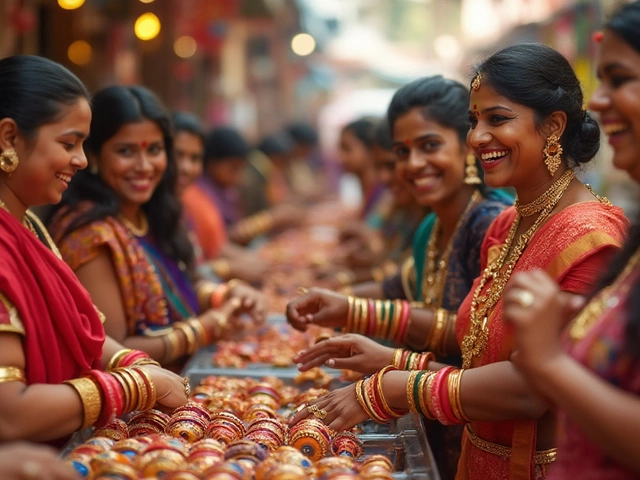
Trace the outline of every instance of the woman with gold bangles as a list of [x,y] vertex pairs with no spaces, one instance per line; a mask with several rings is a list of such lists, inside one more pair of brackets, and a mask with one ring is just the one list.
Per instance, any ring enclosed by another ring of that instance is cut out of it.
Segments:
[[[81,145],[88,135],[91,116],[88,92],[79,79],[59,64],[36,56],[13,56],[0,60],[0,230],[0,406],[0,443],[23,440],[62,445],[75,430],[92,425],[104,425],[114,416],[137,410],[147,410],[158,403],[170,410],[187,402],[188,387],[177,375],[162,369],[143,352],[127,350],[103,333],[102,316],[77,278],[62,260],[46,229],[27,209],[32,206],[59,202],[75,173],[88,165]],[[28,470],[26,462],[22,471],[24,478],[41,464],[36,462]],[[50,473],[59,470],[54,465]]]
[[[504,295],[505,320],[515,324],[516,365],[539,394],[559,409],[558,459],[550,473],[549,479],[636,479],[640,474],[640,445],[636,439],[640,427],[640,263],[640,224],[637,217],[623,248],[598,282],[599,290],[584,307],[584,298],[561,294],[555,282],[542,272],[530,272],[514,275]],[[594,37],[600,44],[597,65],[598,76],[601,82],[591,98],[589,107],[598,113],[614,152],[613,163],[616,168],[626,171],[636,183],[640,183],[640,0],[622,7]],[[569,326],[560,332],[569,317]]]
[[218,285],[195,279],[193,247],[180,221],[181,211],[179,200],[175,194],[176,168],[173,156],[169,115],[155,95],[143,87],[114,86],[99,91],[92,100],[91,135],[85,144],[90,166],[70,187],[51,214],[50,229],[65,261],[69,264],[107,318],[105,329],[108,334],[128,347],[143,350],[162,364],[171,364],[218,339],[227,328],[228,316],[238,312],[248,312],[261,321],[265,313],[262,296],[250,287],[236,281]]
[[[336,309],[322,308],[313,314],[312,322],[342,327],[346,331],[389,340],[399,345],[407,345],[419,351],[428,350],[436,354],[439,361],[460,365],[460,359],[455,336],[455,313],[480,271],[479,251],[487,229],[492,222],[511,200],[507,195],[487,189],[480,180],[475,157],[465,143],[468,130],[468,89],[459,83],[437,75],[416,80],[398,90],[390,103],[388,115],[399,173],[420,205],[431,207],[435,213],[423,221],[416,235],[414,250],[419,277],[424,277],[417,292],[413,281],[405,296],[399,274],[395,279],[391,298],[424,300],[424,309],[414,309],[407,329],[392,330],[391,323],[397,327],[401,312],[400,302],[371,302],[380,328],[370,330],[361,322],[349,322],[347,297],[316,289],[289,305],[289,319],[294,326],[302,328],[307,317],[300,318],[305,303],[319,301],[330,305],[335,302]],[[363,373],[372,373],[391,362],[394,349],[377,344],[366,336],[351,334],[319,343],[296,358],[302,371],[332,359],[332,367],[353,369]],[[454,477],[459,454],[461,429],[446,428],[435,422],[428,425],[430,442],[443,479]],[[337,343],[345,349],[372,353],[364,363],[357,357],[337,359],[332,350],[338,347]],[[374,298],[384,298],[378,284],[378,291],[368,290]],[[413,267],[408,275],[406,271],[401,275],[416,278]]]
[[[314,403],[327,413],[325,421],[331,428],[345,429],[370,416],[380,421],[415,411],[446,424],[466,424],[456,479],[537,479],[546,477],[548,465],[555,460],[555,420],[546,403],[537,396],[510,361],[513,345],[511,334],[502,321],[502,293],[513,272],[543,268],[559,283],[562,290],[582,294],[589,290],[598,272],[618,249],[628,224],[621,210],[598,197],[576,179],[572,167],[590,161],[599,148],[599,127],[582,107],[583,98],[578,80],[565,58],[550,48],[535,44],[509,46],[489,57],[477,70],[471,85],[469,104],[470,130],[466,139],[481,161],[487,184],[494,187],[514,186],[517,194],[517,205],[499,215],[487,232],[481,251],[481,273],[458,310],[456,328],[463,370],[428,360],[401,363],[406,356],[401,351],[393,360],[403,368],[417,366],[418,371],[393,371],[396,367],[386,367],[365,381],[330,393]],[[294,420],[302,418],[307,412],[300,412]]]

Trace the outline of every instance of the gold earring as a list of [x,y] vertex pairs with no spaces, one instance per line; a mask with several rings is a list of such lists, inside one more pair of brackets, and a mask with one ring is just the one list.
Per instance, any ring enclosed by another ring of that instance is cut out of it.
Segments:
[[482,183],[478,173],[478,169],[476,165],[476,158],[474,154],[469,154],[466,158],[466,163],[464,183],[467,185],[478,185]]
[[19,163],[19,159],[17,153],[14,148],[10,148],[3,151],[0,155],[0,170],[10,175],[15,171]]
[[545,147],[543,151],[544,161],[552,177],[554,176],[561,163],[562,159],[561,156],[563,152],[563,148],[559,141],[559,137],[555,134],[551,134],[547,139]]

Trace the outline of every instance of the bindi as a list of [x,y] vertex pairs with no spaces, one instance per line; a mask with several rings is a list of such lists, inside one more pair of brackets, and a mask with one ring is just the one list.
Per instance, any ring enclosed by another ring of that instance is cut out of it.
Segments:
[[404,142],[406,146],[410,146],[411,145],[411,141],[410,139],[406,139]]
[[473,112],[478,118],[480,115],[480,113],[477,108],[477,104],[473,104]]
[[142,141],[141,143],[141,147],[142,149],[146,149],[148,145],[149,145],[147,141]]

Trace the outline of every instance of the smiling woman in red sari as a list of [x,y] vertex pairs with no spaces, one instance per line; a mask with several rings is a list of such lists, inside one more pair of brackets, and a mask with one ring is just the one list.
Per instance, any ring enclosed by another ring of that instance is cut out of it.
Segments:
[[[124,351],[121,345],[105,336],[100,313],[74,274],[62,260],[46,230],[36,218],[27,211],[28,207],[58,202],[75,173],[87,165],[81,145],[88,134],[91,115],[86,89],[78,79],[60,65],[40,57],[16,56],[0,60],[0,233],[0,405],[0,442],[22,439],[59,444],[80,427],[107,422],[114,413],[123,414],[134,408],[148,409],[154,406],[156,395],[166,407],[175,407],[187,401],[181,378],[159,368],[140,352]],[[102,371],[117,353],[113,366],[128,366],[128,373],[145,385],[145,393],[138,386],[138,393],[148,395],[149,401],[143,405],[133,400],[120,383],[122,370]]]
[[[621,210],[593,193],[575,178],[573,168],[591,160],[599,148],[599,129],[596,122],[582,109],[583,96],[579,83],[567,60],[554,50],[538,44],[523,44],[505,48],[488,58],[477,70],[471,86],[469,115],[471,128],[467,140],[485,170],[485,182],[492,187],[513,186],[517,193],[517,205],[502,212],[487,231],[481,250],[481,275],[474,282],[456,317],[456,333],[462,357],[462,370],[430,361],[427,370],[409,372],[382,370],[365,383],[334,391],[313,403],[326,412],[325,422],[333,429],[347,428],[370,416],[380,420],[405,413],[411,409],[447,424],[466,424],[456,479],[532,480],[546,478],[548,467],[555,459],[555,418],[511,362],[514,335],[503,325],[502,293],[513,272],[545,269],[568,292],[584,294],[589,291],[597,274],[618,250],[628,224]],[[309,412],[299,412],[294,420],[298,420]],[[363,392],[374,396],[364,398]]]

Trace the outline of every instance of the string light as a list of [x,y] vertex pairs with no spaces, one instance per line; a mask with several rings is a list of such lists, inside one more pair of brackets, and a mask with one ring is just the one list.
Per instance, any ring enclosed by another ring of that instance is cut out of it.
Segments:
[[73,10],[81,7],[85,2],[85,0],[58,0],[58,5],[62,8],[66,10]]

